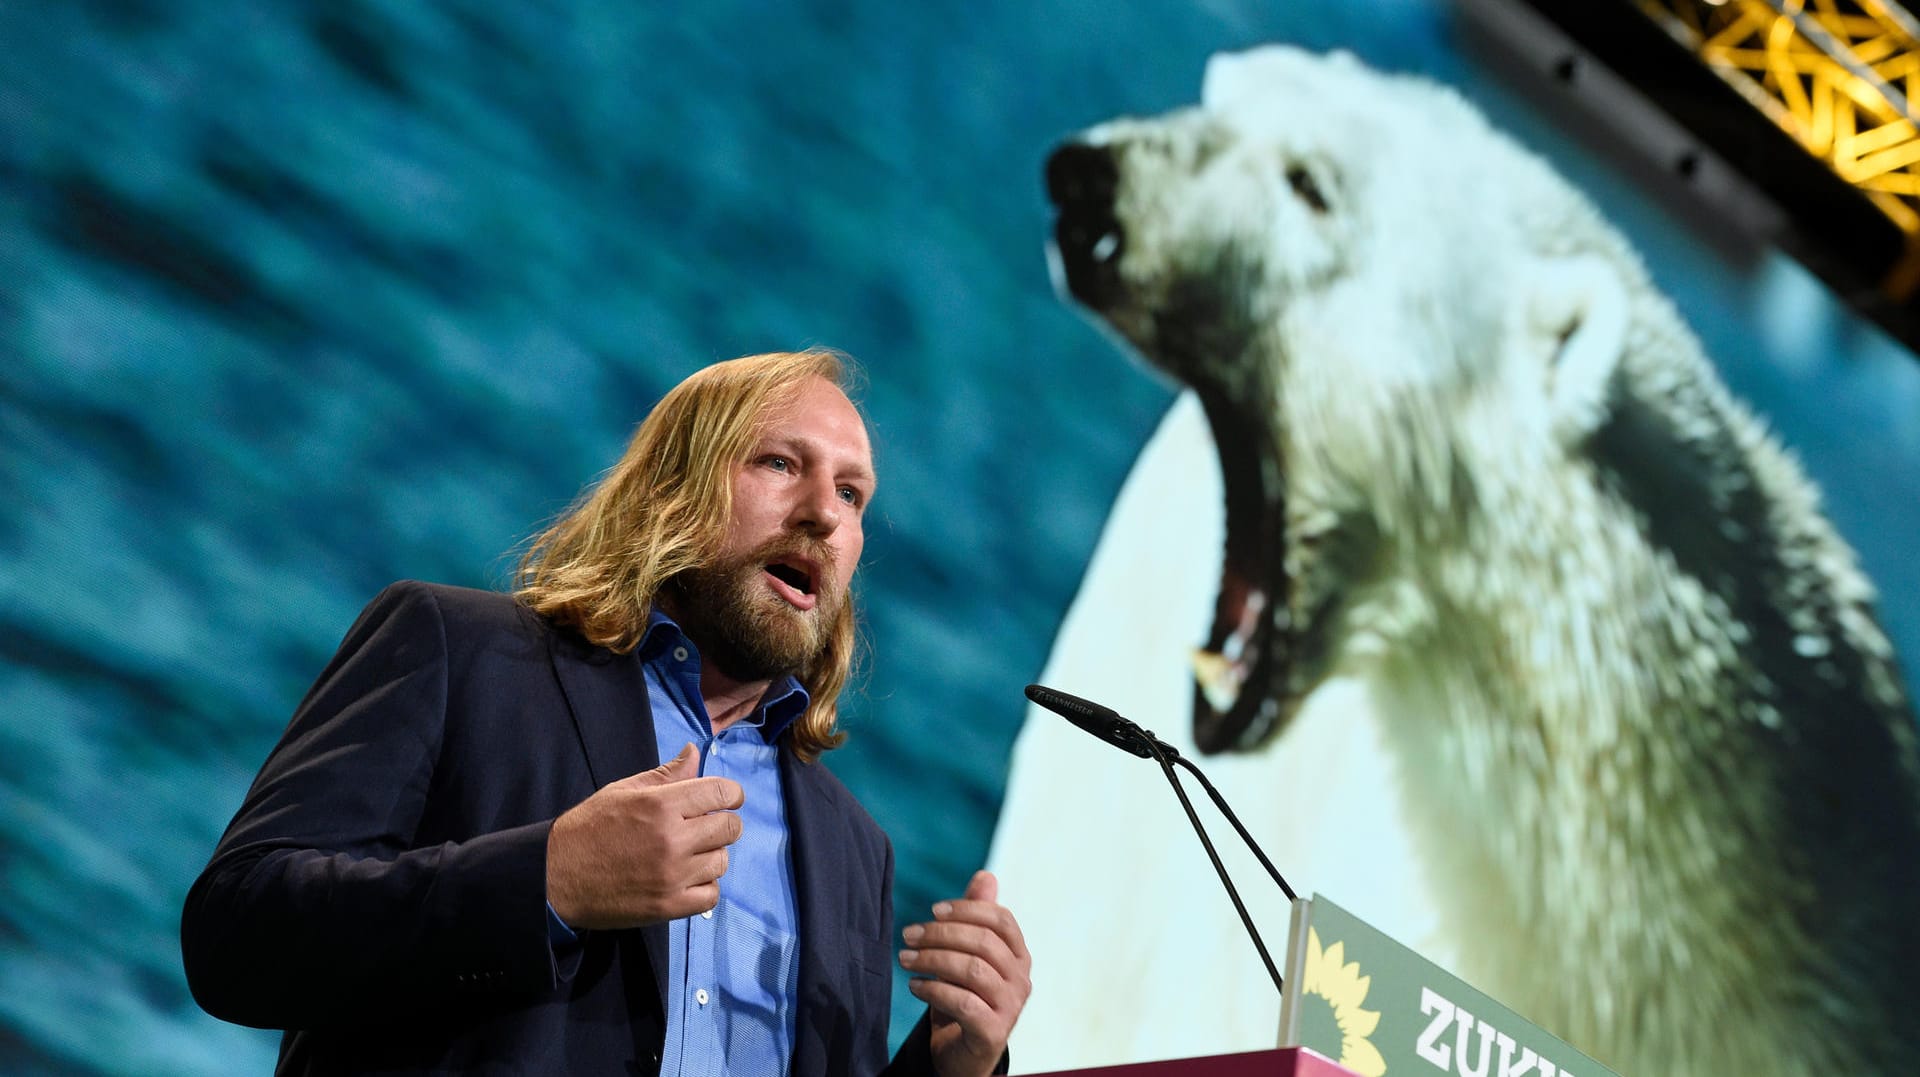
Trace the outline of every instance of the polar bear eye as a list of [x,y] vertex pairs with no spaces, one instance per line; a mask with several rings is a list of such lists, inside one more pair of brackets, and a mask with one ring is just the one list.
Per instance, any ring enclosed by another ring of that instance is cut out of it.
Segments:
[[1310,172],[1304,165],[1294,164],[1287,169],[1286,178],[1293,192],[1316,213],[1327,213],[1330,207],[1328,201]]

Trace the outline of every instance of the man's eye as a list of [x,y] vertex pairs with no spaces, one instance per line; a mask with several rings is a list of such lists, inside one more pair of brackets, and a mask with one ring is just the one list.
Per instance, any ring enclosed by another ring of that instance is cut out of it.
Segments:
[[839,494],[842,500],[848,504],[854,506],[858,506],[860,502],[859,492],[855,488],[843,486],[839,488]]
[[789,461],[782,457],[775,456],[765,458],[764,464],[771,469],[783,472],[790,470],[791,465]]

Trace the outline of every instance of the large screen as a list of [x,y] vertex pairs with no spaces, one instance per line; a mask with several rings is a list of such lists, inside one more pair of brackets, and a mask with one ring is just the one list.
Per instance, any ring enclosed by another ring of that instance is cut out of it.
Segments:
[[[1918,945],[1903,913],[1918,849],[1912,717],[1899,660],[1919,653],[1920,366],[1780,253],[1725,244],[1572,136],[1557,112],[1489,71],[1444,3],[573,5],[364,2],[281,6],[93,1],[0,6],[0,473],[0,648],[0,1070],[26,1074],[255,1074],[271,1068],[277,1036],[208,1018],[187,995],[176,935],[182,899],[295,705],[368,598],[400,577],[503,588],[519,546],[609,465],[655,398],[707,361],[821,343],[857,358],[882,481],[857,582],[869,654],[844,709],[851,742],[826,759],[892,837],[902,923],[991,865],[1035,952],[1035,996],[1013,1042],[1016,1073],[1271,1046],[1279,1003],[1156,770],[1025,704],[1021,687],[1039,679],[1119,709],[1198,759],[1301,892],[1322,892],[1624,1073],[1870,1071],[1913,1046],[1903,974]],[[1270,939],[1284,933],[1284,908],[1234,859]],[[894,1037],[919,1013],[897,978]]]

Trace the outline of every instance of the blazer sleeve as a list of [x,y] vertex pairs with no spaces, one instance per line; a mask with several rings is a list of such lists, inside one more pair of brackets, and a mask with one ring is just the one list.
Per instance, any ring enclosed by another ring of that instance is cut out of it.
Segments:
[[[923,1013],[902,1043],[886,1069],[882,1071],[881,1077],[938,1077],[930,1054],[931,1015],[929,1011]],[[1010,1072],[1010,1051],[1005,1051],[992,1073],[1003,1076]]]
[[457,841],[414,847],[448,720],[448,632],[435,592],[421,584],[395,584],[369,604],[298,709],[187,899],[182,918],[182,948],[189,985],[200,1006],[222,1019],[259,1027],[308,1028],[400,1019],[445,1006],[512,1000],[551,990],[562,976],[546,934],[545,851],[550,819]]

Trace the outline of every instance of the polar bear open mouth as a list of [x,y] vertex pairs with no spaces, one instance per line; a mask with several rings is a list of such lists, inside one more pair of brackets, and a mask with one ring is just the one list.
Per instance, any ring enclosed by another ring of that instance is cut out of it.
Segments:
[[1242,406],[1226,399],[1223,393],[1195,387],[1217,445],[1225,495],[1225,547],[1213,621],[1205,643],[1193,656],[1195,687],[1193,730],[1197,748],[1209,753],[1254,747],[1276,732],[1283,716],[1282,695],[1292,649],[1291,587],[1284,567],[1286,543],[1285,483],[1274,436]]
[[1121,269],[1132,239],[1114,204],[1122,169],[1112,148],[1074,140],[1059,147],[1046,164],[1047,187],[1057,210],[1053,248],[1060,283],[1075,300],[1123,333],[1148,361],[1192,386],[1214,432],[1225,489],[1226,541],[1214,616],[1205,644],[1194,652],[1195,693],[1193,727],[1196,747],[1207,753],[1253,748],[1277,732],[1293,705],[1286,693],[1297,648],[1290,600],[1295,597],[1288,577],[1285,482],[1279,442],[1272,429],[1272,400],[1257,369],[1222,374],[1220,363],[1245,346],[1246,316],[1223,281],[1237,275],[1177,280],[1150,298],[1139,293]]

